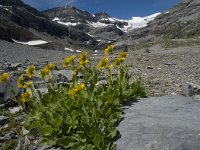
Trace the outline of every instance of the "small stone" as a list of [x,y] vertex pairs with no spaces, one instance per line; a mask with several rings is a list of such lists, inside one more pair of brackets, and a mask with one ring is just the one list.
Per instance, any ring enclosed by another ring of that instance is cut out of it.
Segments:
[[148,48],[143,51],[146,53],[150,53],[150,48],[149,50]]
[[12,107],[14,108],[9,108],[10,113],[13,114],[14,114],[20,111],[20,107]]
[[153,67],[149,66],[146,68],[149,70],[153,70]]
[[165,66],[169,66],[176,65],[175,63],[165,63]]
[[192,97],[193,96],[200,95],[200,86],[199,85],[188,82],[184,83],[181,87],[182,87],[182,91],[184,95]]

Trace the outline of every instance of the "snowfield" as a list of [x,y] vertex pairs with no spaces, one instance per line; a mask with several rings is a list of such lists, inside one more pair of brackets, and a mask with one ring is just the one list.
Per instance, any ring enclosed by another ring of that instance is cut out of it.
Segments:
[[13,42],[20,44],[33,46],[36,45],[40,45],[48,43],[47,41],[39,40],[30,41],[26,42],[18,41],[13,39]]

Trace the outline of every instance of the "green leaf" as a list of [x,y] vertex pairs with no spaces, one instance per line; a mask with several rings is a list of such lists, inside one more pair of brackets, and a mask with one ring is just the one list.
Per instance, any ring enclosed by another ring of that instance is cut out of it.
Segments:
[[102,138],[100,134],[96,134],[94,137],[93,141],[96,147],[100,148],[100,144],[102,143]]
[[51,134],[53,130],[50,126],[41,126],[43,127],[39,127],[38,131],[44,136],[46,136],[51,135]]

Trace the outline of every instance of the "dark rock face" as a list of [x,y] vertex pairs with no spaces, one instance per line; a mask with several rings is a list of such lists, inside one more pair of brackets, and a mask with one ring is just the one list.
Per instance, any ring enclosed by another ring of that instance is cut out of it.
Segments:
[[191,99],[186,97],[178,96],[166,96],[162,97],[155,97],[143,99],[136,103],[131,106],[124,106],[124,120],[120,123],[118,128],[121,134],[121,138],[117,142],[117,150],[133,150],[131,149],[140,150],[199,150],[200,146],[199,139],[200,141],[200,101]]
[[93,21],[95,20],[93,16],[89,12],[81,10],[71,6],[64,6],[66,7],[62,7],[50,9],[43,12],[43,13],[49,17],[49,19],[53,20],[55,17],[60,18],[61,18],[63,22],[72,22],[77,23],[75,22],[88,23],[85,21],[90,20],[88,21]]
[[90,34],[91,35],[96,37],[97,38],[102,38],[103,40],[108,39],[115,39],[123,35],[124,34],[123,31],[116,27],[122,27],[125,25],[127,25],[127,22],[116,20],[118,19],[114,19],[106,13],[105,12],[101,12],[96,14],[91,14],[88,12],[74,7],[68,6],[64,6],[66,7],[62,7],[50,9],[43,12],[43,14],[49,17],[49,19],[59,23],[59,22],[68,23],[75,28],[83,31]]
[[[90,40],[94,41],[93,38],[86,34],[84,32],[74,28],[70,29],[67,27],[56,23],[51,21],[43,14],[30,6],[23,3],[22,1],[18,0],[13,0],[15,1],[9,0],[2,0],[1,2],[0,0],[0,5],[2,5],[0,8],[0,39],[11,41],[13,39],[21,41],[28,41],[37,39],[41,39],[40,34],[43,33],[49,34],[51,36],[62,39],[66,38],[70,38],[75,43],[78,45],[82,45],[87,47],[87,44],[82,43]],[[33,29],[35,32],[33,32],[29,29]],[[97,44],[95,43],[93,42],[93,44]],[[36,31],[37,34],[35,34]],[[61,43],[64,44],[66,43]]]
[[149,22],[148,26],[144,27],[145,28],[136,29],[124,36],[123,39],[119,39],[124,41],[123,44],[135,45],[135,41],[145,41],[154,40],[158,39],[162,37],[169,38],[185,38],[189,37],[198,36],[200,35],[200,27],[199,29],[200,23],[200,1],[198,0],[186,0],[176,5],[167,11],[157,16],[153,21]]

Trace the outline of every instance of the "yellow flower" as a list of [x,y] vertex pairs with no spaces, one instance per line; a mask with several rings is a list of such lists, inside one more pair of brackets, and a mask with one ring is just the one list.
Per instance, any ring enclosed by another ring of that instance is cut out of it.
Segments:
[[24,83],[22,87],[23,88],[30,88],[33,83],[32,81],[27,81],[29,82],[24,82]]
[[107,64],[108,66],[109,58],[104,58],[100,60],[97,66],[97,68],[104,68],[108,67]]
[[7,82],[10,77],[10,74],[6,73],[2,73],[4,74],[0,75],[0,83],[4,83]]
[[48,75],[49,77],[50,71],[48,68],[49,67],[45,67],[40,71],[40,75],[42,79],[46,78]]
[[33,83],[34,82],[30,81],[24,82],[24,77],[22,76],[21,75],[18,79],[17,86],[18,84],[18,88],[30,88]]
[[124,58],[118,58],[114,61],[114,65],[115,67],[120,66],[120,64],[126,59]]
[[73,62],[76,57],[77,56],[74,55],[70,56],[64,59],[62,63],[62,67],[65,68],[66,68]]
[[109,46],[104,50],[104,54],[107,55],[111,54],[113,52],[114,46],[112,43],[111,45],[107,45]]
[[68,91],[68,95],[71,96],[73,96],[85,88],[85,84],[84,83],[80,83],[82,84],[79,84],[74,88]]
[[22,95],[21,95],[19,99],[20,99],[20,101],[24,102],[22,103],[27,102],[31,95],[31,92],[29,91],[24,92]]
[[56,66],[55,63],[51,63],[48,65],[48,69],[51,71],[54,70],[55,66]]
[[22,88],[24,83],[24,77],[22,76],[21,75],[18,79],[18,80],[17,84],[19,88]]
[[30,65],[26,70],[26,75],[30,78],[34,75],[36,68],[34,65]]
[[121,52],[118,57],[119,58],[126,58],[128,54],[128,52]]
[[115,66],[112,64],[111,64],[107,67],[112,68]]
[[78,59],[79,65],[83,66],[84,65],[90,62],[89,61],[87,58],[87,52],[82,52],[79,58]]

